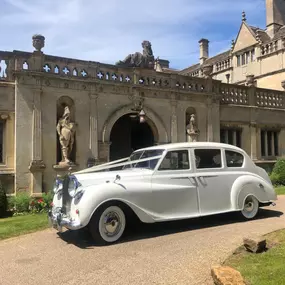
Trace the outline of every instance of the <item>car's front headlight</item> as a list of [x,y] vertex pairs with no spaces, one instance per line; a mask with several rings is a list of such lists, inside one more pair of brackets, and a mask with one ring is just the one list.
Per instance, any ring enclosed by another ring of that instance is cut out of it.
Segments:
[[62,181],[57,178],[54,183],[53,190],[53,191],[55,194],[59,192],[59,191],[63,189],[63,185]]
[[68,190],[70,196],[73,197],[76,195],[76,192],[79,186],[81,186],[80,182],[78,181],[76,177],[72,175],[72,176],[69,177],[69,181]]

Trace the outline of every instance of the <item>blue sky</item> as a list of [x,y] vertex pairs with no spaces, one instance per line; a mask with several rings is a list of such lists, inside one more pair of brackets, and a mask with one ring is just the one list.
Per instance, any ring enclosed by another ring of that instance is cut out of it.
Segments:
[[265,28],[265,0],[145,0],[141,1],[121,0],[110,0],[104,1],[100,0],[0,0],[0,25],[1,37],[0,50],[14,50],[33,51],[31,36],[36,33],[43,34],[46,38],[46,43],[43,51],[48,54],[109,63],[113,63],[129,54],[141,50],[141,41],[146,40],[151,41],[154,55],[164,59],[169,59],[171,67],[181,69],[189,66],[199,61],[199,39],[203,37],[210,40],[210,55],[214,55],[230,48],[231,40],[236,37],[241,23],[241,12],[245,10],[248,24]]

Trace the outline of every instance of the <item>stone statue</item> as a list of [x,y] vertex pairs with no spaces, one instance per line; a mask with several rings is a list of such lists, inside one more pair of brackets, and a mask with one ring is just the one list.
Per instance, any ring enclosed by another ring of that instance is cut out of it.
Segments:
[[36,51],[41,51],[42,47],[43,48],[45,44],[45,37],[41,35],[37,34],[36,34],[32,37],[33,43],[33,47],[34,47]]
[[134,54],[130,54],[122,61],[117,62],[116,65],[124,67],[137,67],[150,68],[154,68],[154,58],[152,49],[151,44],[149,41],[143,41],[142,43],[143,53],[137,52]]
[[62,159],[61,163],[67,164],[71,164],[70,156],[73,148],[75,133],[75,123],[71,122],[70,119],[70,111],[68,106],[66,106],[64,110],[64,114],[63,115],[59,120],[56,128],[58,133],[62,152]]
[[186,127],[187,139],[188,142],[196,142],[197,140],[198,134],[199,136],[199,131],[197,127],[196,122],[195,116],[193,113],[190,117],[189,123]]

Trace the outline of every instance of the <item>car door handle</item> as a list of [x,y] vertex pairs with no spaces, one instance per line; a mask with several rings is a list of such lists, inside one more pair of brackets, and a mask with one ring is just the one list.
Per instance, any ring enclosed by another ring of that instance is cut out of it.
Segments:
[[207,178],[218,177],[218,175],[200,175],[202,176],[198,176],[196,177],[200,179],[203,178]]
[[189,179],[189,177],[188,176],[185,176],[181,177],[171,177],[171,179]]

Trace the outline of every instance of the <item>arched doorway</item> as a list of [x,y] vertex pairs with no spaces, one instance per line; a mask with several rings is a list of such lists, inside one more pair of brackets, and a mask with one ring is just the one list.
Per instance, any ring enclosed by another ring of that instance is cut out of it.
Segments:
[[147,121],[141,124],[138,117],[132,117],[131,113],[124,115],[117,120],[113,126],[110,135],[110,143],[111,141],[110,150],[110,161],[111,161],[129,156],[134,150],[154,145],[155,143],[155,138],[153,130],[154,127],[152,123]]

